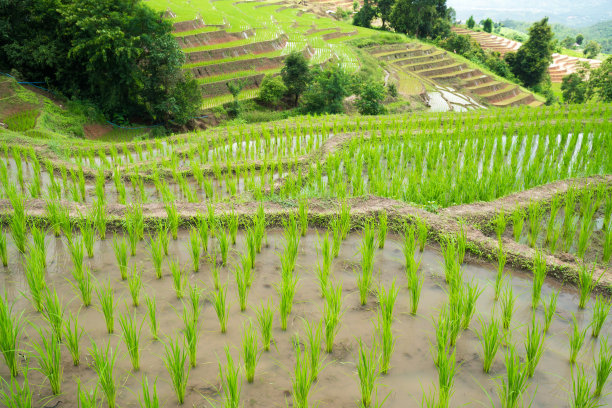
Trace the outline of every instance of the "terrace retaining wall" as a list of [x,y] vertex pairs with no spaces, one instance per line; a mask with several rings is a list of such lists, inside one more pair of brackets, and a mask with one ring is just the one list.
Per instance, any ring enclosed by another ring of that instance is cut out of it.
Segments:
[[186,53],[186,62],[191,63],[207,61],[211,61],[251,54],[258,54],[276,51],[284,48],[288,40],[287,36],[284,34],[275,39],[267,41],[253,43],[240,46],[193,52],[191,53]]
[[176,38],[177,41],[182,48],[191,48],[195,47],[222,43],[246,39],[254,35],[254,29],[249,29],[241,32],[227,32],[224,30],[205,32]]

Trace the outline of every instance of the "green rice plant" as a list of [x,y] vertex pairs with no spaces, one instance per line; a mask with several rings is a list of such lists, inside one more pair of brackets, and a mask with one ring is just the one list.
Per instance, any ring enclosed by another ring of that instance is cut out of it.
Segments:
[[10,232],[16,247],[20,253],[25,253],[26,245],[26,221],[24,197],[16,191],[16,189],[12,186],[5,190],[12,206],[13,210],[13,215],[10,217],[9,222]]
[[160,406],[159,399],[156,386],[157,382],[157,378],[153,383],[152,389],[149,388],[149,384],[148,379],[144,374],[142,384],[142,400],[139,396],[139,403],[142,408],[159,408]]
[[229,305],[226,299],[227,297],[227,286],[225,285],[220,287],[217,291],[212,293],[212,298],[211,300],[219,321],[221,333],[225,333],[227,329],[227,322],[229,315]]
[[227,219],[227,224],[228,230],[230,237],[231,244],[234,245],[236,244],[237,233],[238,229],[239,221],[237,214],[235,213],[233,209],[232,210]]
[[460,265],[458,262],[457,250],[455,242],[453,238],[447,237],[441,240],[441,250],[443,255],[444,261],[445,280],[452,288],[461,282],[459,282],[460,269]]
[[457,252],[457,261],[459,265],[463,264],[464,259],[467,245],[467,239],[464,227],[463,220],[459,224],[460,228],[457,234],[455,239]]
[[168,254],[169,241],[168,234],[168,225],[166,222],[160,221],[157,226],[157,239],[159,243],[160,243],[163,249],[164,255],[167,256]]
[[214,290],[218,290],[220,286],[220,267],[218,263],[217,262],[217,256],[216,252],[213,252],[209,257],[210,266],[211,270],[211,274],[213,278]]
[[561,195],[558,194],[552,197],[549,215],[549,217],[547,225],[545,243],[551,243],[554,237],[556,221],[558,213],[561,207]]
[[116,303],[114,299],[113,291],[109,281],[106,286],[101,286],[96,288],[96,292],[98,300],[100,304],[101,310],[104,316],[108,334],[112,334],[114,331],[114,310]]
[[8,266],[8,259],[7,242],[6,235],[3,229],[0,228],[0,262],[1,260],[3,266],[6,267]]
[[101,240],[104,240],[106,235],[106,228],[107,222],[106,215],[105,202],[99,199],[94,203],[94,214],[95,214],[94,218],[97,230]]
[[226,364],[224,369],[222,366],[220,361],[219,364],[219,370],[221,382],[221,387],[223,391],[223,398],[224,402],[223,406],[226,408],[240,408],[241,382],[239,378],[240,366],[235,364],[230,352],[229,347],[225,345]]
[[253,276],[252,263],[248,253],[240,254],[240,259],[241,263],[240,267],[236,267],[236,270],[240,269],[246,283],[247,288],[250,288],[252,286]]
[[584,342],[586,336],[587,328],[581,331],[579,329],[578,323],[574,314],[572,314],[572,322],[573,322],[571,331],[569,334],[569,343],[570,353],[569,360],[572,365],[576,362],[578,354],[583,346]]
[[310,407],[308,400],[310,391],[313,383],[311,375],[309,371],[309,363],[307,351],[302,351],[299,341],[299,337],[296,335],[294,346],[296,362],[294,369],[294,376],[292,382],[292,387],[293,391],[292,396],[293,402],[293,406],[297,408],[306,408]]
[[580,292],[579,308],[584,309],[589,299],[594,288],[597,284],[601,278],[601,276],[596,280],[594,280],[595,265],[593,263],[590,269],[586,263],[582,262],[579,266],[578,280]]
[[381,308],[380,312],[377,316],[376,332],[378,348],[379,346],[381,351],[380,360],[380,370],[381,374],[386,375],[391,367],[390,362],[395,346],[395,340],[393,336],[391,321],[387,321]]
[[98,389],[96,385],[91,391],[84,390],[82,386],[81,380],[77,378],[77,392],[78,408],[98,408],[99,405],[97,399],[97,393]]
[[377,298],[379,305],[380,315],[384,323],[392,324],[393,318],[393,313],[396,300],[400,289],[395,286],[395,280],[393,280],[390,287],[387,291],[384,286],[380,286],[377,291]]
[[241,270],[238,266],[235,270],[235,276],[238,293],[240,308],[241,312],[245,311],[247,307],[247,302],[248,298],[249,288],[246,274]]
[[526,216],[524,208],[517,207],[512,214],[513,232],[514,240],[518,242],[522,233],[525,220],[525,216]]
[[[20,342],[22,330],[21,321],[23,315],[23,311],[17,316],[13,316],[13,306],[9,305],[6,293],[5,296],[0,298],[0,351],[1,351],[12,378],[18,376],[18,352],[20,348]],[[24,376],[27,375],[27,370],[24,370]]]
[[116,258],[120,272],[121,277],[122,281],[127,279],[127,268],[128,262],[127,247],[127,243],[124,237],[119,238],[115,235],[113,239],[113,247]]
[[42,312],[43,316],[48,323],[59,341],[62,341],[62,329],[64,313],[64,307],[54,287],[52,290],[48,289],[45,290],[42,300],[43,308]]
[[105,349],[98,348],[97,344],[92,339],[92,347],[89,354],[92,356],[92,367],[98,376],[98,384],[105,396],[109,408],[116,408],[116,403],[117,385],[114,375],[114,371],[117,355],[110,347],[110,339]]
[[533,272],[532,300],[532,308],[536,309],[540,302],[541,292],[545,278],[547,273],[547,269],[545,256],[541,251],[536,251],[533,260],[532,272]]
[[497,301],[499,297],[504,279],[504,275],[503,274],[506,262],[507,257],[504,251],[500,239],[499,243],[498,256],[498,265],[494,288],[495,292],[495,297],[493,298]]
[[54,331],[48,332],[44,332],[37,328],[37,331],[41,338],[40,342],[33,342],[32,346],[34,354],[39,366],[38,370],[49,382],[53,395],[59,395],[61,392],[61,387],[63,376],[63,370],[61,354],[60,340],[56,335]]
[[383,249],[384,248],[388,225],[388,219],[387,212],[383,210],[379,213],[378,220],[379,224],[378,235],[378,245],[379,249]]
[[93,258],[94,254],[95,232],[93,221],[87,216],[80,224],[80,229],[83,240],[84,245],[88,256],[88,258]]
[[405,225],[404,230],[404,237],[402,249],[405,261],[407,280],[410,281],[410,275],[415,274],[418,269],[418,265],[420,265],[420,261],[418,264],[414,258],[417,243],[415,237],[415,229],[414,225]]
[[45,245],[46,232],[44,228],[38,228],[34,223],[30,230],[34,242],[34,246],[40,253],[40,257],[44,267],[46,267],[46,243]]
[[298,277],[288,273],[282,275],[280,284],[275,287],[280,297],[279,312],[281,323],[281,329],[286,331],[288,318],[291,313],[294,297],[297,289],[298,281]]
[[178,231],[179,219],[178,212],[174,203],[170,204],[166,204],[165,208],[167,215],[167,223],[169,227],[173,240],[176,240],[178,236]]
[[377,387],[376,383],[380,374],[380,356],[375,345],[368,350],[367,346],[364,345],[361,339],[358,339],[359,349],[358,355],[357,372],[360,383],[360,407],[367,408],[372,406],[372,400]]
[[509,329],[513,313],[514,313],[516,297],[513,294],[512,285],[508,284],[505,291],[503,292],[501,300],[502,324],[505,331]]
[[147,306],[147,313],[149,318],[150,328],[150,332],[154,340],[158,340],[158,328],[156,310],[157,310],[156,305],[156,301],[155,296],[150,297],[146,295],[145,302]]
[[185,277],[178,260],[169,260],[169,268],[171,273],[173,285],[176,295],[177,299],[181,299],[184,297],[185,287],[187,282],[187,278]]
[[339,217],[341,235],[343,240],[345,240],[347,235],[351,228],[350,207],[346,200],[342,202]]
[[155,238],[150,238],[150,248],[149,250],[155,271],[156,277],[157,279],[161,279],[163,275],[162,274],[162,264],[164,255],[163,250],[164,252],[163,246],[160,234]]
[[255,261],[257,252],[256,243],[256,238],[255,233],[253,229],[249,227],[246,231],[245,235],[246,235],[247,252],[247,256],[249,263],[249,267],[251,270],[255,269]]
[[529,232],[528,236],[529,242],[530,247],[535,247],[537,239],[542,228],[542,219],[544,212],[541,204],[537,202],[531,201],[528,206],[529,222]]
[[342,238],[340,228],[340,223],[338,218],[335,218],[330,222],[330,226],[332,231],[332,254],[333,258],[337,258],[339,254],[340,247],[342,242]]
[[323,339],[322,322],[321,320],[316,324],[310,324],[305,318],[303,321],[307,339],[307,347],[309,364],[310,380],[313,384],[317,380],[320,373],[324,367],[321,363],[325,360],[321,358],[321,348]]
[[501,238],[506,229],[507,223],[507,221],[505,213],[503,208],[496,212],[495,218],[494,216],[493,221],[495,227],[496,235],[499,243],[500,240],[501,242]]
[[123,227],[127,234],[130,248],[130,255],[135,257],[137,244],[142,238],[144,234],[144,220],[141,206],[134,204],[127,207],[125,211],[124,218]]
[[273,339],[272,336],[273,314],[269,301],[265,306],[262,302],[260,307],[256,312],[260,330],[260,334],[262,341],[262,347],[264,351],[269,351],[271,343]]
[[601,295],[597,295],[595,303],[593,309],[593,315],[591,324],[593,337],[598,337],[600,332],[612,306],[612,302]]
[[74,268],[81,273],[83,269],[84,256],[84,252],[83,241],[80,239],[68,239],[68,245],[70,252]]
[[300,198],[298,206],[298,216],[301,236],[306,236],[308,228],[308,203],[306,198]]
[[203,215],[198,213],[196,216],[196,224],[197,230],[200,235],[200,243],[201,241],[203,251],[206,253],[208,252],[208,245],[210,229],[209,228],[209,224],[206,219]]
[[449,406],[451,397],[453,393],[454,383],[454,379],[458,368],[456,364],[456,349],[454,348],[452,353],[444,352],[438,356],[438,365],[437,363],[438,372],[439,394],[440,406]]
[[333,350],[333,345],[335,337],[339,328],[340,320],[342,312],[342,286],[340,282],[335,288],[331,282],[330,282],[325,293],[325,299],[323,323],[325,330],[325,348],[327,353],[331,353]]
[[424,277],[422,273],[420,274],[415,272],[409,275],[409,293],[411,306],[410,307],[410,312],[413,316],[417,314],[418,306],[422,289],[424,282]]
[[522,363],[519,355],[516,351],[514,345],[509,345],[506,350],[505,356],[506,376],[502,380],[498,388],[499,392],[498,394],[502,408],[517,408],[523,405],[523,395],[529,385],[528,380],[527,363]]
[[530,327],[528,327],[527,336],[525,344],[526,360],[527,365],[528,377],[533,377],[537,364],[538,364],[544,349],[545,334],[541,327],[540,322],[536,323],[535,316],[532,314],[532,322]]
[[193,226],[190,230],[190,253],[192,261],[193,272],[197,273],[199,271],[200,265],[201,250],[200,237],[198,232]]
[[417,218],[417,239],[419,246],[419,251],[422,252],[424,251],[424,248],[427,241],[428,231],[429,228],[425,220],[421,218]]
[[465,284],[463,291],[463,297],[462,301],[463,317],[461,324],[462,330],[467,330],[474,314],[477,300],[482,293],[483,289],[479,288],[475,282]]
[[134,265],[132,271],[129,275],[127,280],[128,286],[132,300],[133,307],[139,307],[140,294],[142,287],[142,273],[136,269],[136,265]]
[[43,296],[46,285],[45,280],[45,269],[42,257],[43,255],[38,248],[29,246],[29,250],[25,257],[25,275],[30,294],[30,299],[35,309],[41,313],[43,310]]
[[80,296],[84,306],[88,308],[91,304],[93,289],[93,278],[88,265],[84,265],[81,271],[74,269],[72,272],[73,279],[74,279],[76,283],[70,282],[72,286],[76,289]]
[[200,313],[200,303],[202,294],[202,290],[198,286],[197,284],[188,284],[188,293],[190,305],[194,317],[199,317]]
[[480,339],[483,350],[483,372],[488,373],[495,359],[495,357],[503,339],[500,329],[500,323],[493,315],[490,321],[487,325],[482,319],[479,319],[481,328],[480,333],[477,333]]
[[549,298],[548,303],[543,302],[544,312],[544,332],[546,333],[548,332],[553,319],[555,315],[557,306],[558,292],[552,292]]
[[78,326],[78,312],[74,317],[70,311],[68,318],[64,321],[63,332],[64,343],[68,349],[71,355],[73,362],[74,367],[80,365],[80,355],[79,342],[84,332],[83,328]]
[[197,363],[196,359],[197,355],[198,334],[199,322],[199,309],[195,310],[192,307],[190,313],[188,313],[186,307],[183,310],[182,318],[185,325],[184,333],[185,337],[185,342],[189,356],[190,366],[195,367]]
[[612,371],[612,351],[609,346],[607,338],[602,340],[597,358],[594,358],[594,364],[596,376],[595,389],[592,395],[596,398],[600,397],[608,379]]
[[1,377],[0,378],[0,403],[7,407],[16,408],[33,408],[33,399],[32,390],[30,389],[27,365],[23,370],[23,380],[21,384],[14,376],[11,376],[10,382]]
[[365,305],[367,301],[368,295],[371,289],[373,271],[374,247],[374,232],[369,222],[364,225],[362,243],[360,248],[361,258],[361,272],[358,276],[357,283],[359,291],[361,305]]
[[184,401],[188,378],[190,372],[190,368],[186,363],[187,357],[187,353],[182,346],[177,338],[176,340],[169,339],[164,345],[164,363],[168,371],[171,380],[172,388],[174,389],[179,405],[182,405]]
[[258,345],[257,337],[251,321],[249,318],[249,322],[245,324],[243,330],[242,353],[244,364],[245,375],[248,383],[253,383],[257,363],[260,355]]
[[141,322],[139,326],[134,322],[134,315],[128,313],[119,316],[119,323],[122,329],[122,336],[132,364],[133,371],[139,371],[140,365],[140,338],[142,326],[144,322],[144,318]]
[[602,261],[605,263],[609,263],[612,258],[612,222],[608,222],[608,223],[604,231],[604,240],[602,250],[603,251],[602,256]]
[[572,370],[572,393],[570,401],[570,406],[574,408],[595,408],[602,405],[597,403],[596,398],[591,394],[592,382],[588,380],[584,372],[584,367],[580,366]]
[[215,235],[218,241],[219,245],[222,263],[223,267],[227,265],[228,254],[229,248],[229,240],[226,232],[219,224],[215,229]]

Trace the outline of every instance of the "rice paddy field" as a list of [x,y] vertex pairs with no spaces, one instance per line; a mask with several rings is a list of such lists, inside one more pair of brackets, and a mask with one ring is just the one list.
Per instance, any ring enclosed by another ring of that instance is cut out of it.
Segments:
[[587,407],[610,404],[612,357],[609,325],[612,241],[612,104],[529,107],[366,117],[356,116],[300,117],[257,125],[235,125],[141,141],[110,143],[73,138],[34,137],[29,113],[16,118],[10,129],[0,129],[0,353],[0,405],[14,407],[137,407],[418,406]]

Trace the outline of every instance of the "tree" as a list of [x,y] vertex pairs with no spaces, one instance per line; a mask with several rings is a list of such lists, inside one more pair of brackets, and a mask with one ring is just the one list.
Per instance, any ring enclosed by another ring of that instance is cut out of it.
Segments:
[[128,117],[153,121],[172,121],[182,124],[202,105],[197,82],[183,74],[184,55],[171,33],[173,25],[143,3],[135,0],[5,0],[0,2],[0,25],[3,33],[0,37],[0,69],[16,69],[28,80],[46,82],[47,86],[69,97],[89,101],[110,117]]
[[291,96],[294,100],[294,105],[297,106],[300,96],[305,90],[311,79],[311,75],[308,62],[301,52],[296,51],[292,51],[285,59],[283,68],[281,70],[281,77],[287,89],[287,95]]
[[589,76],[589,82],[588,86],[587,97],[596,96],[598,100],[605,102],[612,102],[612,56],[608,56],[599,67],[591,70]]
[[376,10],[378,15],[381,19],[383,29],[385,28],[386,24],[389,20],[391,14],[392,8],[396,0],[376,0]]
[[574,47],[575,41],[576,40],[571,37],[567,36],[562,40],[561,45],[564,47],[569,49]]
[[247,81],[237,79],[232,81],[227,82],[226,84],[233,98],[233,108],[232,108],[234,116],[238,116],[240,112],[240,108],[239,97],[240,93],[245,86]]
[[276,105],[287,92],[287,88],[284,83],[281,77],[278,76],[266,75],[262,81],[261,85],[259,89],[259,99],[264,103],[270,105]]
[[566,103],[582,103],[585,101],[587,92],[587,84],[582,76],[577,73],[573,73],[564,77],[563,76],[561,88],[563,99]]
[[316,67],[313,71],[313,80],[312,80],[303,96],[303,110],[310,113],[341,113],[343,110],[342,100],[350,94],[350,76],[344,72],[340,66],[336,65],[322,70]]
[[360,91],[360,93],[356,101],[357,108],[360,114],[365,115],[377,115],[385,112],[385,108],[382,102],[386,96],[386,90],[382,82],[370,80],[363,85]]
[[584,40],[584,36],[581,34],[579,34],[577,35],[575,40],[576,44],[581,45],[582,45],[582,44]]
[[601,48],[600,44],[593,40],[592,40],[588,42],[588,44],[584,47],[583,54],[584,54],[586,58],[595,58],[601,52]]
[[353,19],[353,25],[367,28],[371,28],[371,22],[376,16],[376,11],[370,2],[370,0],[364,0],[364,4],[354,16]]
[[548,67],[552,61],[552,42],[553,34],[551,28],[548,24],[548,18],[545,18],[540,21],[533,24],[529,30],[529,39],[521,46],[517,52],[507,53],[504,58],[510,67],[513,74],[527,87],[533,87],[541,83],[547,76],[547,71]]
[[474,16],[470,16],[468,20],[467,21],[467,26],[469,29],[473,29],[475,25],[475,21],[473,17]]
[[488,18],[484,20],[483,25],[483,30],[486,32],[491,33],[493,28],[493,22],[491,18]]
[[391,26],[395,31],[419,37],[434,37],[434,27],[437,19],[447,19],[446,0],[397,0],[392,9],[389,22]]

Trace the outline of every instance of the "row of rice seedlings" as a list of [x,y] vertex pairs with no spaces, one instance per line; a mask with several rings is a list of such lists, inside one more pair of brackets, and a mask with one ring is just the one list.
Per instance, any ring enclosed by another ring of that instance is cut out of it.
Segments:
[[323,319],[323,323],[325,330],[325,349],[327,353],[332,353],[333,349],[334,340],[339,328],[340,321],[342,313],[342,286],[339,282],[336,287],[330,281],[325,292],[325,299]]
[[154,295],[145,297],[145,302],[147,306],[147,314],[149,318],[150,333],[155,341],[159,339],[158,334],[157,312],[156,299]]
[[4,229],[0,228],[0,262],[1,260],[3,266],[6,267],[8,266],[8,257],[7,244],[7,240],[6,235]]
[[109,408],[115,408],[117,405],[116,399],[117,395],[117,384],[114,374],[114,370],[116,362],[117,354],[114,350],[110,348],[110,340],[104,349],[98,347],[98,345],[92,340],[92,347],[89,351],[92,361],[91,366],[98,376],[98,384],[104,395]]
[[104,317],[107,330],[108,334],[114,333],[114,311],[116,304],[114,297],[113,291],[109,281],[106,285],[97,287],[96,292],[99,304]]
[[185,289],[187,285],[187,277],[184,272],[180,265],[178,260],[174,259],[169,261],[169,268],[171,273],[172,279],[173,287],[175,291],[177,299],[182,299],[185,293]]
[[382,286],[378,289],[377,298],[379,305],[379,309],[377,329],[378,340],[381,351],[381,360],[380,369],[382,374],[386,374],[390,368],[390,361],[394,349],[395,341],[392,330],[393,312],[399,290],[395,285],[395,280],[391,283],[391,287],[387,290]]
[[115,255],[118,265],[122,281],[123,280],[127,280],[128,252],[128,245],[125,237],[118,238],[115,234],[113,241],[113,247]]
[[592,337],[598,337],[600,332],[612,306],[612,301],[611,301],[600,295],[597,295],[595,303],[593,309],[593,314],[591,326],[592,328]]
[[144,318],[138,326],[134,319],[134,315],[128,312],[124,315],[119,315],[119,321],[122,331],[122,337],[126,346],[131,363],[133,371],[139,371],[140,367],[140,338],[142,326],[144,322]]
[[360,406],[366,408],[371,407],[373,403],[377,404],[376,398],[378,385],[376,384],[380,374],[381,357],[375,344],[369,350],[363,343],[361,339],[358,339],[359,349],[358,353],[357,372],[360,384]]
[[547,273],[547,269],[545,256],[541,251],[536,251],[533,260],[532,272],[533,272],[532,300],[532,308],[536,309],[540,303],[541,292],[544,281]]
[[224,285],[212,293],[212,303],[219,321],[221,333],[225,333],[227,329],[227,323],[229,315],[229,305],[227,301],[227,285]]
[[29,298],[35,310],[42,312],[43,308],[43,295],[46,287],[45,274],[45,269],[42,251],[38,247],[28,245],[28,252],[25,259],[24,271],[30,294]]
[[524,405],[524,393],[529,386],[528,375],[527,362],[521,362],[521,359],[514,345],[509,345],[506,350],[504,358],[505,359],[506,375],[502,380],[498,388],[498,395],[500,399],[502,407],[509,408],[517,408]]
[[43,306],[42,315],[49,324],[53,332],[60,342],[62,339],[62,329],[64,318],[64,307],[62,301],[60,300],[55,288],[51,289],[46,289],[43,296]]
[[581,331],[579,328],[576,318],[574,314],[572,314],[572,326],[571,330],[569,334],[569,346],[570,352],[569,357],[569,361],[572,365],[575,363],[578,355],[584,343],[585,338],[587,330],[587,327]]
[[480,332],[477,333],[480,339],[483,350],[483,371],[488,374],[494,361],[498,350],[503,341],[503,337],[500,328],[500,321],[495,318],[495,316],[492,316],[490,321],[487,325],[482,318],[479,319],[481,328]]
[[361,305],[365,305],[367,303],[367,299],[371,289],[373,274],[374,243],[374,232],[370,223],[369,222],[364,225],[362,243],[360,247],[361,259],[361,272],[357,278],[357,284],[359,291]]
[[530,327],[528,327],[527,336],[525,343],[527,370],[528,377],[532,378],[544,350],[544,345],[545,335],[539,322],[536,323],[535,316],[534,314],[532,317],[532,322]]
[[18,377],[19,369],[19,363],[18,352],[20,348],[20,343],[22,328],[22,321],[23,311],[18,315],[14,315],[13,310],[13,305],[10,305],[6,297],[0,297],[0,348],[6,364],[10,372],[11,377]]
[[79,327],[78,318],[78,312],[74,317],[70,311],[68,317],[64,322],[63,329],[63,333],[64,343],[69,351],[71,355],[74,367],[80,365],[80,350],[79,343],[84,331],[82,327]]
[[544,310],[544,333],[548,333],[551,324],[556,312],[558,296],[558,292],[552,292],[549,298],[548,302],[542,302]]
[[189,357],[189,362],[191,367],[195,367],[197,363],[196,359],[197,355],[199,320],[199,308],[195,309],[193,305],[188,313],[187,308],[183,308],[182,320],[183,320],[185,327],[184,331],[185,343]]
[[6,190],[13,210],[13,214],[9,221],[10,233],[17,248],[20,253],[25,253],[26,245],[26,224],[25,205],[23,196],[14,189],[14,186]]
[[256,366],[260,356],[257,337],[251,319],[245,324],[243,330],[242,355],[244,363],[245,375],[248,383],[253,383],[254,379]]

